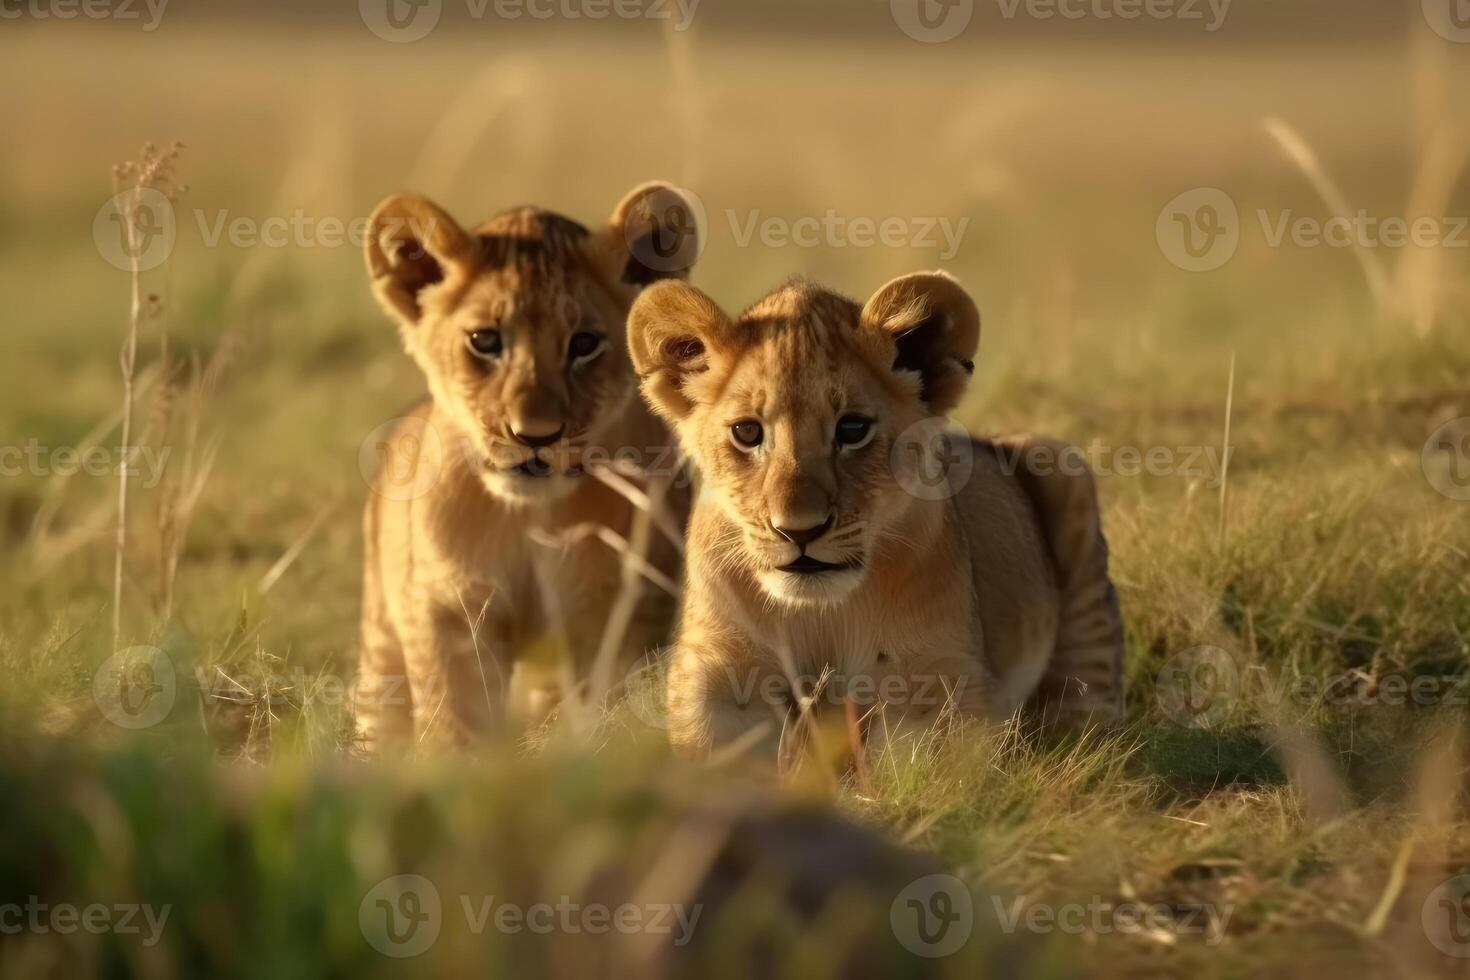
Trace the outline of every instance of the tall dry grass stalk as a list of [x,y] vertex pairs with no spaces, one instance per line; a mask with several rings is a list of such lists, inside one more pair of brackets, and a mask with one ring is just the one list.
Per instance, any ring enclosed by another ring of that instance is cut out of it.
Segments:
[[159,194],[170,206],[185,189],[177,183],[174,167],[183,145],[176,143],[162,152],[150,143],[143,145],[138,161],[126,161],[115,166],[113,172],[115,202],[122,219],[130,268],[130,300],[127,330],[120,355],[122,394],[120,445],[121,462],[119,480],[114,558],[112,631],[114,650],[120,646],[122,590],[127,542],[128,492],[131,465],[133,417],[138,340],[143,324],[157,310],[157,296],[144,294],[141,264],[143,245],[140,237],[145,226],[151,228],[157,217],[144,202],[145,193]]
[[448,195],[463,173],[477,146],[490,134],[497,133],[506,144],[518,148],[518,167],[531,167],[530,149],[545,145],[550,105],[544,100],[537,103],[535,111],[527,111],[516,121],[522,130],[516,140],[504,140],[504,130],[512,110],[527,104],[527,94],[541,87],[535,63],[526,57],[498,60],[480,72],[445,109],[423,143],[422,148],[410,168],[405,185],[428,193]]
[[1228,477],[1231,452],[1231,434],[1236,365],[1236,353],[1232,351],[1230,361],[1224,417],[1224,427],[1222,445],[1219,503],[1219,519],[1217,543],[1223,547],[1228,527]]
[[665,22],[662,34],[673,82],[669,90],[675,98],[683,140],[681,182],[686,187],[694,187],[699,184],[702,174],[702,162],[700,147],[706,144],[702,130],[705,117],[702,93],[696,71],[695,44],[693,26],[677,31],[671,18]]
[[[238,321],[227,329],[216,344],[206,363],[194,357],[186,381],[181,381],[163,353],[162,357],[166,380],[160,390],[156,406],[156,426],[171,443],[176,436],[183,444],[182,462],[177,468],[166,465],[157,503],[157,525],[159,540],[157,611],[165,621],[172,617],[179,564],[190,527],[217,458],[219,443],[217,437],[202,438],[201,431],[208,403],[243,343]],[[181,396],[186,407],[182,413],[175,411],[175,405]],[[176,431],[174,423],[182,418],[182,432]]]
[[[1420,218],[1445,220],[1453,194],[1470,160],[1470,128],[1452,116],[1437,96],[1426,95],[1435,86],[1422,84],[1424,78],[1438,79],[1447,91],[1450,80],[1443,62],[1423,54],[1423,45],[1416,48],[1421,85],[1416,88],[1420,102],[1420,139],[1414,150],[1413,176],[1406,201],[1404,220],[1411,223]],[[1449,278],[1442,242],[1418,243],[1411,234],[1393,268],[1381,257],[1382,250],[1354,236],[1351,247],[1380,315],[1410,322],[1417,336],[1425,337],[1433,330],[1450,296],[1465,289],[1464,282]],[[1296,128],[1278,116],[1264,118],[1263,127],[1289,160],[1302,172],[1334,218],[1350,222],[1357,212],[1311,146]]]

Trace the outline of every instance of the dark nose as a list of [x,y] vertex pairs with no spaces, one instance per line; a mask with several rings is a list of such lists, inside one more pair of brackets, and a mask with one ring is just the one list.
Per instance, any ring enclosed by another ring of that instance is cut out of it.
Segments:
[[834,519],[830,513],[825,520],[819,525],[803,528],[789,528],[773,524],[773,529],[784,538],[802,548],[821,537],[831,529]]
[[538,448],[550,446],[558,442],[562,437],[565,431],[564,423],[553,432],[539,434],[520,431],[511,426],[507,426],[508,434],[517,442],[529,448]]

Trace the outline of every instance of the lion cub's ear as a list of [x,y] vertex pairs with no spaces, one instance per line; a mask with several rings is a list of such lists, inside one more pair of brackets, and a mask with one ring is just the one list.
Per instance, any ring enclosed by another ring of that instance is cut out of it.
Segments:
[[702,209],[693,195],[663,181],[644,183],[627,194],[614,210],[602,235],[602,249],[610,265],[609,273],[622,283],[640,288],[663,279],[687,279],[703,247]]
[[427,291],[437,287],[449,290],[457,289],[472,276],[478,259],[478,250],[474,239],[437,205],[418,195],[400,194],[388,198],[379,205],[370,218],[365,253],[374,293],[385,310],[407,328],[416,325],[422,316]]
[[627,331],[631,358],[646,398],[654,410],[674,422],[682,420],[693,410],[693,400],[687,386],[693,379],[709,369],[711,357],[728,348],[733,339],[734,327],[729,318],[712,299],[696,288],[679,281],[666,281],[654,284],[639,296],[630,310]]
[[974,302],[955,279],[942,272],[913,274],[895,279],[881,288],[866,304],[860,317],[863,329],[877,331],[893,349],[893,371],[918,373],[920,380],[920,397],[934,414],[945,413],[959,402],[972,374],[980,335],[980,315]]

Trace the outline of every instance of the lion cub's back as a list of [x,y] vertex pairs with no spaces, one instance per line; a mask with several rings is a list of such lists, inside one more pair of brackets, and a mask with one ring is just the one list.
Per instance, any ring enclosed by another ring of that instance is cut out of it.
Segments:
[[967,543],[983,630],[984,654],[996,678],[994,710],[1006,715],[1025,703],[1040,681],[1055,649],[1060,613],[1060,588],[1041,517],[1008,456],[990,441],[971,440],[973,464],[967,478],[955,471],[955,501]]

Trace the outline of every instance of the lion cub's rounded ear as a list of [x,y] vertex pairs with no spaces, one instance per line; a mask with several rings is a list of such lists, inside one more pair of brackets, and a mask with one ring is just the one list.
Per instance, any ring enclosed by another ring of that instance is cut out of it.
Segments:
[[691,378],[708,370],[711,353],[725,349],[733,338],[733,325],[728,317],[713,300],[696,288],[679,281],[664,281],[653,285],[639,296],[630,310],[627,330],[630,353],[636,373],[641,377],[643,394],[655,411],[676,422],[687,416],[694,406],[685,386]]
[[664,279],[687,279],[704,246],[705,211],[697,196],[665,182],[653,181],[642,185],[629,192],[613,211],[605,234],[607,251],[614,266],[612,271],[620,281],[639,288]]
[[365,257],[374,292],[384,309],[406,326],[416,325],[423,313],[423,293],[430,288],[443,284],[453,287],[460,285],[472,275],[478,256],[475,240],[442,209],[424,197],[411,194],[399,194],[384,200],[375,210],[369,220]]
[[980,334],[980,315],[975,303],[955,279],[942,272],[912,274],[895,279],[878,290],[865,306],[860,317],[863,328],[877,331],[892,345],[894,356],[892,367],[895,372],[916,372],[920,379],[920,397],[935,415],[946,412],[959,402],[973,372]]

